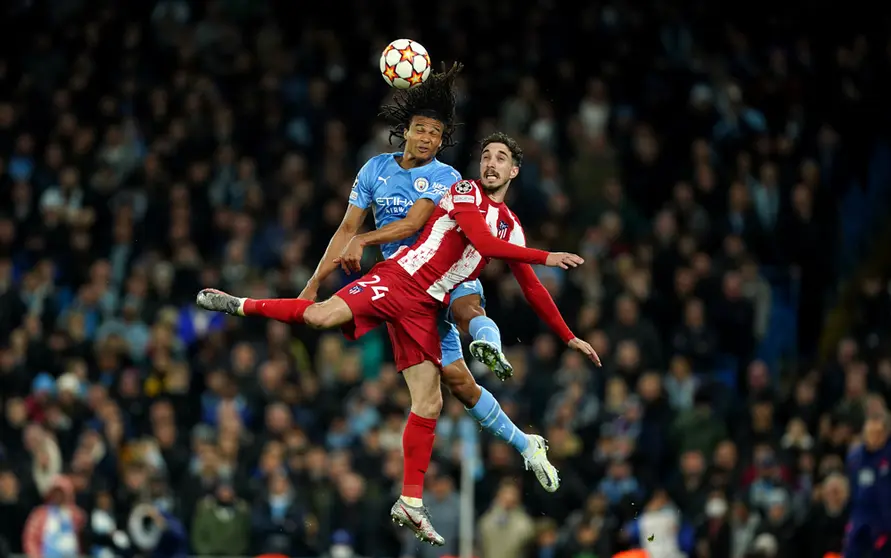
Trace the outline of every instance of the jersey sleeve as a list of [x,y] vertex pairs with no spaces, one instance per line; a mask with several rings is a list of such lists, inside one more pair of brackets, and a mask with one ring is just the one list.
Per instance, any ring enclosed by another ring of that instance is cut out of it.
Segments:
[[433,183],[425,192],[421,194],[420,199],[430,199],[437,205],[448,191],[452,185],[461,181],[461,175],[453,168],[449,166],[444,166],[436,172],[433,177]]
[[369,208],[373,199],[373,183],[374,174],[373,170],[374,166],[374,159],[371,159],[362,166],[357,175],[349,196],[349,203],[363,210]]
[[468,180],[462,180],[452,185],[448,192],[443,196],[440,202],[440,207],[447,212],[450,217],[454,217],[458,213],[469,211],[479,211],[480,204],[482,203],[482,195],[475,183]]

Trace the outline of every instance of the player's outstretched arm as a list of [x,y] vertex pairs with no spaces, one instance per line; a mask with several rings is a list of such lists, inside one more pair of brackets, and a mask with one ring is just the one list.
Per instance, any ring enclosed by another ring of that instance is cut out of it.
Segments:
[[436,203],[432,199],[422,198],[417,200],[403,219],[392,222],[376,230],[355,236],[351,239],[336,260],[347,273],[361,271],[361,261],[365,247],[396,242],[407,238],[415,234],[424,226],[436,207]]
[[306,286],[298,297],[304,299],[315,300],[320,285],[338,266],[336,259],[341,253],[350,239],[354,237],[365,220],[368,211],[350,203],[341,223],[329,242],[325,252],[316,269]]
[[601,362],[596,352],[588,343],[576,337],[564,320],[550,294],[540,281],[530,265],[519,263],[510,263],[509,265],[527,301],[541,320],[571,348],[583,353],[598,366],[601,366]]
[[474,210],[453,211],[453,217],[470,242],[483,257],[501,259],[506,261],[566,268],[571,267],[576,267],[584,262],[582,258],[574,254],[564,253],[550,253],[546,251],[515,245],[494,236],[479,211]]

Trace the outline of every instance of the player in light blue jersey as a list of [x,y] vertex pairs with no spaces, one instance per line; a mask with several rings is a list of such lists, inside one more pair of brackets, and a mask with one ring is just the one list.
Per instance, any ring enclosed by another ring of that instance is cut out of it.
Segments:
[[[445,192],[462,177],[454,168],[437,160],[436,155],[444,148],[452,145],[451,134],[454,128],[455,93],[452,83],[461,66],[455,65],[447,72],[433,75],[421,86],[398,92],[392,105],[383,108],[383,113],[394,126],[391,136],[399,138],[404,144],[402,152],[384,154],[371,158],[360,170],[350,194],[348,209],[341,224],[331,240],[322,259],[300,298],[315,300],[321,282],[337,268],[340,256],[354,240],[370,208],[374,216],[376,228],[388,237],[386,242],[380,242],[384,256],[389,257],[401,246],[411,244]],[[441,327],[442,349],[442,367],[441,380],[485,430],[506,441],[519,451],[544,488],[551,493],[559,488],[558,472],[548,461],[546,444],[542,436],[524,434],[503,411],[491,393],[477,384],[463,358],[459,329],[472,335],[471,351],[476,358],[491,368],[502,380],[512,375],[512,368],[503,354],[498,326],[485,315],[482,288],[478,281],[458,285],[452,293],[450,306]],[[409,369],[404,375],[412,396],[412,413],[428,419],[438,419],[442,406],[439,378],[418,377],[423,371]],[[419,499],[404,493],[391,512],[394,520],[413,529],[422,540],[439,540]]]

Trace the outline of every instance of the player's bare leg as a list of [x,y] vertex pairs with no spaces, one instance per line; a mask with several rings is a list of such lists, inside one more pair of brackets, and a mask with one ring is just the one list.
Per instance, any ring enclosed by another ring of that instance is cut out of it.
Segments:
[[546,442],[541,436],[526,434],[517,427],[501,408],[498,402],[490,392],[478,385],[464,360],[459,359],[443,367],[442,382],[456,398],[463,404],[470,415],[480,423],[481,427],[512,446],[523,456],[527,470],[532,470],[542,487],[549,492],[555,492],[560,486],[559,472],[548,460]]
[[393,521],[412,530],[418,539],[439,547],[444,544],[444,539],[433,527],[431,519],[422,499],[425,474],[432,455],[436,423],[442,409],[442,396],[440,388],[440,371],[432,362],[426,361],[402,371],[410,392],[412,401],[411,412],[403,434],[404,465],[402,494],[391,510],[391,517]]
[[482,307],[482,301],[480,296],[475,294],[469,294],[453,300],[450,309],[453,318],[461,331],[473,337],[470,347],[470,351],[474,358],[488,367],[502,381],[511,377],[514,369],[503,353],[500,332],[494,321],[489,318]]
[[317,303],[302,299],[260,299],[240,298],[216,289],[204,289],[197,295],[196,304],[203,309],[239,316],[260,316],[287,323],[301,323],[317,329],[330,329],[344,324],[352,320],[352,312],[347,304],[336,295],[323,302]]

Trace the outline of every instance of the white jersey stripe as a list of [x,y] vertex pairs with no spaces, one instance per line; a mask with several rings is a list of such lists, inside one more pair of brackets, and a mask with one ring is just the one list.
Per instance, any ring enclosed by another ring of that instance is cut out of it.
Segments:
[[468,244],[464,250],[460,259],[456,262],[437,280],[428,288],[427,293],[437,300],[444,301],[445,298],[457,285],[466,281],[482,261],[482,257],[479,253],[472,245]]
[[513,226],[508,241],[513,244],[519,246],[526,247],[526,241],[524,232],[516,217],[512,212],[507,212],[513,222]]
[[[467,280],[481,262],[483,258],[474,247],[468,244],[462,254],[461,258],[456,262],[438,279],[426,291],[434,298],[441,301],[459,284]],[[490,205],[486,211],[485,220],[492,234],[497,237],[498,231],[499,208]]]
[[457,227],[457,223],[447,215],[444,215],[435,221],[428,236],[421,245],[411,249],[398,259],[398,263],[411,275],[414,275],[420,268],[431,260],[442,243],[443,239],[448,232]]

